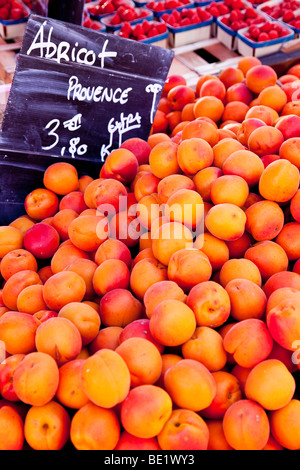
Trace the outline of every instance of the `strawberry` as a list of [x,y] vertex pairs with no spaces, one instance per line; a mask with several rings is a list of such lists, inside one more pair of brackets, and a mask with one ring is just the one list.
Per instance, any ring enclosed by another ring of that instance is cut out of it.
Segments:
[[264,42],[270,40],[270,38],[267,32],[261,32],[258,37],[257,41],[260,42]]
[[9,18],[12,20],[19,20],[23,18],[24,16],[24,12],[22,8],[12,8],[10,12]]
[[156,27],[152,27],[148,34],[148,37],[154,37],[158,35],[159,33]]
[[9,17],[9,10],[7,8],[3,7],[1,7],[0,10],[0,19],[5,20],[7,20]]
[[114,14],[110,21],[111,26],[112,25],[116,25],[120,24],[122,20],[121,19],[118,13]]
[[268,34],[269,34],[270,39],[277,39],[279,36],[278,32],[276,30],[272,29]]

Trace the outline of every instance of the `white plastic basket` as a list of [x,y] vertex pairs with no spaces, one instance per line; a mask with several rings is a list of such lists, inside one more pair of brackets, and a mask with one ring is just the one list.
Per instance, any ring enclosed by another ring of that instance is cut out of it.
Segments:
[[21,2],[19,2],[25,10],[27,12],[27,16],[24,18],[17,20],[0,20],[0,34],[2,38],[7,39],[22,38],[24,35],[29,15],[30,15],[30,11],[27,7],[26,5]]
[[169,25],[168,24],[169,36],[169,45],[173,48],[182,46],[196,42],[208,39],[211,37],[211,29],[213,22],[213,16],[209,20],[183,27],[175,28]]

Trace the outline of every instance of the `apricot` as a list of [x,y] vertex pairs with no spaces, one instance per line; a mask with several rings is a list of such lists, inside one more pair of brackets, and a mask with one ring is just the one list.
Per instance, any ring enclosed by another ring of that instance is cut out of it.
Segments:
[[167,279],[167,267],[155,258],[145,258],[135,264],[131,271],[130,276],[130,286],[133,293],[138,299],[142,300],[147,290],[150,286],[156,282],[162,281]]
[[139,163],[134,153],[127,149],[121,147],[110,152],[107,156],[104,163],[101,168],[99,176],[102,177],[115,179],[121,182],[126,185],[129,185],[136,175],[138,170]]
[[30,314],[26,313],[7,310],[0,318],[0,338],[4,343],[6,352],[10,354],[27,354],[35,351],[35,342],[36,332],[40,322]]
[[258,94],[266,87],[275,85],[277,81],[277,75],[274,69],[267,65],[260,64],[250,68],[247,72],[245,78],[247,87],[254,93]]
[[300,137],[299,122],[300,124],[300,116],[299,116],[295,114],[289,114],[291,115],[286,115],[282,116],[276,121],[275,126],[276,129],[280,130],[285,140],[290,139],[288,138]]
[[208,450],[232,450],[232,448],[228,443],[226,440],[223,429],[223,425],[222,420],[214,420],[206,419],[205,421],[208,427],[209,433]]
[[96,336],[100,328],[101,322],[99,314],[95,310],[94,308],[89,305],[82,302],[71,302],[66,305],[62,307],[58,313],[58,317],[65,318],[69,319],[77,328],[81,336],[83,346],[90,343]]
[[116,326],[123,327],[135,320],[141,318],[144,310],[143,306],[140,300],[133,295],[129,290],[122,288],[115,288],[104,294],[99,303],[99,312],[102,324],[106,326]]
[[79,190],[73,191],[65,195],[60,199],[59,206],[59,212],[67,209],[75,212],[80,215],[83,211],[88,209],[88,207],[85,202],[84,200],[84,196],[83,192],[78,189]]
[[196,328],[194,333],[190,339],[182,345],[182,354],[184,359],[193,359],[198,361],[205,365],[210,372],[214,372],[222,369],[225,365],[227,361],[227,355],[223,346],[223,339],[219,332],[218,332],[213,328],[205,326],[201,326]]
[[237,150],[228,157],[223,164],[222,168],[224,175],[237,175],[243,178],[248,184],[250,188],[258,184],[260,180],[262,174],[264,170],[264,165],[259,156],[255,153],[249,150]]
[[287,270],[289,262],[288,256],[283,248],[277,243],[273,241],[269,240],[265,240],[254,244],[253,246],[248,248],[245,253],[245,258],[250,260],[256,264],[260,271],[262,277],[263,283],[270,277],[274,274],[278,272]]
[[170,175],[160,180],[157,186],[157,191],[159,202],[162,204],[166,203],[170,196],[175,192],[180,189],[187,189],[194,190],[195,186],[194,182],[186,175],[174,174],[175,175]]
[[62,317],[54,317],[40,324],[37,329],[35,339],[36,347],[37,351],[45,353],[54,358],[59,365],[66,363],[67,361],[75,359],[82,349],[82,340],[81,335],[76,325],[70,320],[61,316]]
[[49,401],[53,399],[57,390],[59,382],[59,370],[56,361],[48,354],[38,351],[33,351],[35,352],[28,353],[20,363],[16,367],[13,378],[14,389],[16,394],[21,401],[32,406],[41,406],[46,405]]
[[214,205],[224,203],[229,203],[234,204],[240,207],[243,207],[246,201],[249,194],[249,187],[246,181],[242,177],[235,175],[224,175],[218,177],[212,184],[210,190],[210,198]]
[[119,240],[111,238],[109,238],[102,243],[97,249],[94,258],[95,262],[99,265],[104,261],[108,259],[119,259],[123,261],[129,269],[131,267],[132,257],[130,250],[126,245],[126,244]]
[[125,341],[130,338],[134,337],[138,337],[146,339],[151,342],[156,346],[160,353],[164,353],[164,346],[154,339],[153,335],[151,334],[150,327],[150,319],[146,318],[140,318],[142,319],[135,320],[124,327],[119,337],[119,345]]
[[299,240],[298,236],[300,227],[300,223],[295,221],[296,222],[290,222],[285,224],[280,232],[276,238],[276,243],[285,251],[286,255],[290,261],[297,260],[300,256],[300,251]]
[[0,266],[0,273],[4,280],[8,280],[11,276],[17,272],[25,270],[38,271],[38,266],[36,258],[27,250],[21,248],[19,249],[14,249],[10,251],[5,255],[2,258]]
[[47,167],[44,173],[43,182],[46,188],[50,190],[59,195],[64,195],[77,190],[79,186],[78,175],[76,168],[72,165],[66,162],[57,162]]
[[50,266],[53,274],[56,274],[64,270],[74,261],[78,259],[90,259],[87,253],[77,247],[71,242],[68,241],[68,244],[64,245],[62,243],[52,257],[50,262]]
[[292,298],[288,297],[281,301],[268,311],[266,319],[268,328],[274,340],[280,345],[290,351],[295,351],[298,345],[299,331],[299,323],[297,313],[300,304],[300,300],[296,295]]
[[72,418],[70,430],[70,439],[76,450],[114,450],[120,438],[120,423],[114,410],[110,409],[107,409],[90,402],[78,409]]
[[258,57],[252,56],[247,56],[239,58],[237,67],[243,72],[244,76],[245,76],[249,69],[257,65],[261,65],[262,62],[261,61]]
[[15,228],[19,230],[23,235],[24,236],[27,230],[31,227],[37,222],[31,218],[26,214],[25,214],[13,220],[9,225],[10,226]]
[[225,86],[227,90],[233,84],[242,82],[244,79],[244,74],[241,69],[233,67],[228,66],[219,73],[219,78]]
[[244,120],[249,109],[249,105],[242,101],[238,101],[234,100],[235,101],[230,101],[225,104],[224,110],[222,116],[223,123],[224,122],[232,120],[236,121],[238,123],[242,123]]
[[248,117],[249,118],[244,119],[239,130],[237,134],[237,138],[240,143],[247,147],[248,145],[248,140],[250,136],[254,130],[260,127],[265,127],[267,124],[262,120],[261,119]]
[[97,295],[103,296],[108,292],[114,289],[119,288],[125,288],[125,289],[129,286],[130,274],[129,270],[127,266],[122,260],[116,259],[108,259],[100,264],[95,271],[93,278],[93,286],[95,291]]
[[184,292],[188,293],[193,287],[199,283],[210,279],[212,272],[212,267],[206,254],[196,248],[180,249],[171,255],[167,271],[168,279],[177,283],[179,287],[183,289]]
[[288,404],[279,409],[270,412],[269,417],[270,423],[270,427],[272,435],[277,442],[286,449],[291,450],[299,450],[300,446],[299,420],[300,408],[300,401],[294,397]]
[[[165,372],[164,381],[166,391],[168,392],[174,403],[180,408],[188,409],[197,412],[209,406],[216,394],[216,383],[211,372],[200,362],[193,359],[182,359],[182,360],[173,365]],[[186,386],[187,382],[189,385],[188,389]]]
[[51,401],[42,406],[33,406],[29,409],[24,422],[24,435],[27,442],[33,450],[60,450],[65,446],[69,439],[70,427],[71,419],[66,409],[60,404],[54,401]]
[[156,346],[145,338],[137,337],[133,337],[127,339],[120,344],[115,350],[124,360],[129,370],[131,378],[131,388],[141,385],[148,384],[155,384],[161,374],[162,368],[162,360],[161,355]]
[[197,99],[194,105],[194,114],[196,118],[203,117],[207,117],[211,119],[215,122],[218,122],[221,118],[224,111],[224,105],[222,100],[214,96],[204,96]]
[[185,302],[187,297],[182,288],[174,281],[167,279],[168,280],[159,281],[151,285],[146,291],[143,298],[143,302],[145,307],[145,312],[148,318],[150,319],[156,306],[163,300],[177,300]]
[[195,240],[194,247],[200,250],[208,257],[212,270],[212,271],[216,271],[220,270],[223,265],[229,258],[229,250],[226,242],[212,235],[208,232],[198,235]]
[[75,272],[69,271],[63,271],[52,275],[45,283],[43,293],[44,300],[50,310],[59,311],[62,307],[70,302],[81,302],[85,296],[86,290],[86,285],[83,278]]
[[24,438],[24,434],[23,421],[19,413],[13,407],[8,405],[5,405],[0,407],[0,450],[8,451],[19,450],[23,450]]
[[209,437],[209,431],[207,426],[202,417],[192,410],[178,409],[172,411],[172,414],[157,437],[159,445],[162,450],[181,450],[185,449],[194,450],[207,450]]
[[263,289],[268,299],[271,294],[275,291],[280,288],[286,287],[293,288],[300,291],[300,275],[296,272],[286,271],[282,271],[272,275],[266,282],[263,287]]
[[200,195],[204,201],[209,202],[211,201],[210,192],[211,187],[214,181],[224,174],[220,168],[214,166],[210,166],[210,167],[200,170],[193,176],[193,180],[194,186],[197,191]]
[[79,409],[90,401],[84,392],[81,382],[81,369],[85,359],[75,359],[67,362],[60,367],[59,368],[59,382],[55,397],[59,402],[59,403],[65,407],[73,409]]
[[122,333],[123,329],[122,327],[114,326],[108,326],[108,327],[100,329],[96,337],[91,342],[88,346],[88,350],[91,355],[100,349],[104,349],[103,348],[115,350],[119,343],[120,334]]
[[209,281],[205,281],[193,287],[188,294],[187,298],[186,305],[191,308],[195,316],[197,326],[206,326],[214,328],[223,325],[230,315],[230,299],[228,294],[224,288],[217,282],[210,280]]
[[190,175],[195,175],[199,171],[204,168],[208,167],[212,164],[213,160],[213,152],[211,147],[208,142],[201,137],[192,137],[184,139],[178,146],[177,158],[178,164],[180,168],[185,174]]
[[228,283],[232,280],[239,279],[248,279],[256,284],[261,288],[262,282],[261,274],[259,270],[255,263],[248,259],[244,258],[232,258],[224,263],[220,271],[219,280],[221,285],[225,288]]
[[225,289],[230,298],[230,303],[231,307],[230,314],[235,320],[240,321],[250,318],[256,318],[261,319],[264,315],[267,303],[267,298],[262,288],[257,284],[251,280],[247,279],[237,278],[231,280],[226,284]]
[[199,117],[191,121],[187,122],[182,129],[181,136],[181,141],[188,140],[192,138],[200,138],[204,140],[212,147],[218,142],[219,138],[217,125],[211,118],[207,117]]
[[151,384],[144,384],[131,389],[121,406],[121,422],[125,430],[136,437],[145,438],[149,438],[157,436],[159,434],[170,417],[172,412],[172,401],[168,393],[161,388]]
[[165,300],[159,303],[155,308],[151,316],[149,325],[150,327],[150,331],[154,339],[165,346],[178,346],[182,344],[192,337],[196,327],[196,320],[192,309],[182,302],[178,300],[171,299],[169,300]]
[[27,286],[20,292],[17,298],[17,311],[25,313],[32,314],[32,315],[41,310],[47,310],[47,306],[44,300],[43,293],[43,285],[37,284],[35,285]]
[[264,169],[259,182],[259,192],[263,198],[280,203],[289,201],[295,194],[299,187],[299,182],[300,180],[298,168],[287,160],[283,159],[280,159],[271,163]]
[[239,207],[234,204],[230,203],[221,203],[210,208],[205,218],[205,225],[207,229],[211,234],[220,239],[226,241],[236,240],[242,236],[245,230],[246,216],[243,210]]
[[91,401],[99,407],[107,408],[111,408],[119,403],[123,402],[129,391],[131,381],[130,372],[126,363],[122,357],[114,351],[109,349],[101,349],[86,359],[82,367],[81,376],[83,390]]
[[234,152],[239,150],[243,150],[244,148],[243,144],[237,140],[229,137],[223,139],[216,144],[213,148],[213,152],[214,156],[213,165],[218,168],[222,169],[224,163],[229,156]]
[[264,126],[258,127],[252,131],[249,137],[247,142],[249,150],[255,153],[261,157],[268,154],[278,154],[281,146],[284,141],[284,138],[280,130],[272,126],[268,126]]
[[161,264],[168,265],[172,254],[181,249],[193,247],[193,236],[191,231],[185,226],[178,222],[167,222],[160,226],[155,232],[152,237],[152,246],[153,254]]
[[52,191],[46,188],[36,188],[27,195],[24,202],[25,211],[28,216],[35,221],[41,221],[53,216],[57,212],[59,208],[59,200],[57,195]]
[[156,437],[148,438],[141,438],[134,436],[126,431],[124,429],[121,433],[120,438],[116,447],[115,446],[115,450],[160,450],[160,446],[158,444]]
[[251,318],[240,321],[232,326],[230,329],[225,335],[223,344],[225,349],[228,353],[233,354],[233,357],[237,364],[241,365],[242,367],[251,368],[268,357],[272,349],[273,343],[273,339],[264,321],[256,318]]
[[69,232],[68,234],[69,227],[72,221],[77,218],[79,214],[74,210],[72,209],[67,208],[59,210],[56,214],[54,214],[51,224],[52,226],[57,232],[59,234],[60,240],[64,241],[69,239]]
[[268,106],[274,109],[276,110],[274,111],[280,112],[283,108],[287,102],[287,97],[285,92],[277,85],[273,85],[265,88],[260,92],[258,96],[259,102],[260,104]]
[[245,210],[246,220],[246,229],[257,242],[272,240],[280,233],[284,225],[284,214],[282,209],[278,203],[274,201],[263,200],[253,204]]
[[231,405],[225,413],[223,420],[223,428],[226,440],[235,450],[262,450],[267,443],[270,435],[270,426],[268,417],[266,412],[261,405],[251,400],[245,399],[241,399]]
[[173,174],[180,173],[180,168],[177,159],[177,153],[178,145],[170,141],[163,141],[165,142],[160,142],[152,148],[149,157],[149,162],[151,170],[154,175],[160,179]]
[[104,241],[108,238],[109,234],[109,224],[107,218],[99,212],[97,216],[87,215],[83,215],[73,220],[70,224],[68,230],[69,237],[72,243],[78,248],[84,251],[90,252],[96,250],[101,244]]
[[248,399],[253,400],[260,404],[265,410],[275,410],[283,407],[287,405],[293,397],[296,387],[295,379],[284,364],[279,359],[267,359],[254,366],[249,374],[245,386],[245,394]]
[[181,84],[171,88],[168,93],[167,96],[168,103],[171,109],[175,111],[179,110],[180,112],[186,104],[194,102],[196,96],[193,88],[187,85],[185,85]]

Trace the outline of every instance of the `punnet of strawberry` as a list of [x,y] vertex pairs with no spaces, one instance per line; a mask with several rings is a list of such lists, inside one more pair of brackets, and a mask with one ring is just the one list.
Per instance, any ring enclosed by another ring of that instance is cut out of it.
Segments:
[[21,20],[28,17],[29,13],[25,6],[23,4],[16,0],[0,0],[0,22],[1,20],[8,21],[14,21]]
[[209,12],[212,16],[216,18],[225,15],[229,14],[231,11],[236,10],[242,10],[246,8],[247,4],[242,0],[225,0],[221,2],[212,1],[209,5],[205,6],[205,10]]
[[131,22],[129,21],[134,21],[149,16],[149,12],[145,9],[141,8],[137,8],[130,6],[129,6],[122,5],[118,7],[116,11],[112,16],[109,22],[110,26],[116,26],[126,21]]
[[161,20],[165,22],[174,28],[179,28],[196,24],[200,24],[211,19],[212,17],[209,12],[204,9],[200,7],[193,8],[187,8],[179,11],[174,9],[171,13],[165,13],[161,16]]
[[282,38],[290,34],[289,30],[282,24],[278,22],[265,21],[265,22],[258,25],[253,25],[249,26],[248,31],[244,33],[244,36],[252,41],[257,42],[264,42],[277,39]]
[[134,25],[132,25],[128,22],[124,22],[118,34],[119,36],[130,39],[138,41],[143,41],[154,37],[159,36],[167,32],[167,27],[166,23],[155,21],[149,21],[146,19],[141,23]]
[[157,1],[151,1],[146,4],[146,7],[154,12],[162,12],[167,10],[171,10],[183,7],[190,4],[190,0],[159,0]]
[[222,23],[234,31],[237,31],[248,26],[261,23],[264,19],[260,13],[252,7],[248,7],[244,10],[234,9],[229,14],[224,16],[225,17],[220,18],[220,22]]
[[95,3],[86,7],[87,10],[90,15],[95,16],[100,16],[114,13],[121,5],[125,5],[126,6],[128,5],[133,6],[133,2],[129,0],[100,0],[96,2],[92,2]]

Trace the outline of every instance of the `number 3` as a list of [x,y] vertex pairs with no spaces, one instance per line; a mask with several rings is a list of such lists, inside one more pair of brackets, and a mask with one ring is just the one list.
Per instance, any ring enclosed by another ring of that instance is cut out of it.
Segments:
[[48,133],[49,136],[53,136],[55,139],[53,143],[51,145],[42,147],[43,150],[49,150],[56,146],[59,140],[59,136],[58,135],[55,131],[56,131],[60,124],[60,121],[57,119],[52,119],[45,127],[45,129],[49,129],[52,125],[54,125],[53,129],[51,129]]

